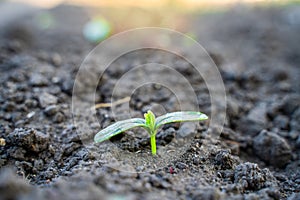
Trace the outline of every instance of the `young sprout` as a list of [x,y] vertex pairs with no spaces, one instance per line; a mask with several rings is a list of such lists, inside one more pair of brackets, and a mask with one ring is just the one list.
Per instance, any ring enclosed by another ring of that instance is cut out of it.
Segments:
[[142,127],[147,130],[150,136],[152,154],[156,156],[156,137],[157,131],[162,125],[175,122],[199,121],[209,119],[206,115],[200,112],[189,111],[168,113],[162,116],[156,118],[154,114],[149,110],[144,115],[145,119],[139,118],[134,118],[117,122],[107,127],[96,134],[94,138],[95,143],[102,142],[108,139],[129,129],[136,127]]

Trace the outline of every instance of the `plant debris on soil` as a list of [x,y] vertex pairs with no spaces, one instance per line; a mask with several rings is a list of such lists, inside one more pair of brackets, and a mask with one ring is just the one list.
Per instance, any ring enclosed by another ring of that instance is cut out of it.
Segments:
[[[46,29],[35,24],[36,18],[45,11],[37,11],[20,18],[0,29],[0,104],[0,199],[284,199],[295,200],[300,199],[300,65],[300,6],[268,7],[255,7],[239,6],[223,12],[208,14],[188,14],[181,16],[187,23],[183,31],[192,30],[197,40],[209,53],[220,70],[225,85],[227,97],[227,113],[225,125],[219,139],[211,136],[214,129],[208,129],[208,122],[198,123],[174,124],[165,126],[157,133],[157,145],[160,150],[157,157],[150,156],[148,135],[141,129],[133,129],[110,140],[117,150],[110,149],[110,144],[85,144],[77,134],[71,111],[73,84],[80,65],[95,45],[86,41],[82,35],[82,29],[89,18],[83,7],[67,6],[63,5],[46,11],[54,17],[55,25]],[[116,60],[100,79],[96,92],[96,102],[109,102],[116,82],[135,64],[154,62],[172,66],[189,80],[196,93],[199,103],[199,110],[209,115],[211,103],[209,94],[204,82],[189,63],[167,52],[159,50],[146,49],[126,54]],[[159,115],[169,112],[176,111],[180,108],[175,96],[168,88],[154,84],[142,86],[134,91],[129,102],[132,116],[141,117],[149,108]],[[95,112],[100,124],[88,124],[96,132],[114,122],[114,116],[109,107],[102,107]],[[124,166],[128,166],[128,170],[118,170],[113,160],[123,160]],[[149,20],[142,26],[151,26],[158,22],[156,17],[154,21]],[[120,114],[127,112],[120,103],[116,108]],[[130,22],[137,19],[133,12],[125,20]],[[157,14],[149,12],[143,14],[151,19]],[[189,137],[190,144],[180,148],[186,141]],[[121,94],[116,94],[119,99],[126,98]],[[128,91],[121,92],[132,92],[128,81]],[[129,24],[125,30],[134,26]]]

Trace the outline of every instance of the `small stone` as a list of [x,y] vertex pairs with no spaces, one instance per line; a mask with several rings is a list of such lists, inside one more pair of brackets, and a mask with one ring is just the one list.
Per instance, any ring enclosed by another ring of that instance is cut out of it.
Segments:
[[247,117],[249,120],[259,123],[265,124],[267,121],[267,104],[265,103],[261,103],[259,104],[252,109],[249,113]]
[[137,165],[136,170],[137,172],[141,172],[144,171],[145,167],[142,165],[138,166]]
[[183,170],[183,169],[187,169],[188,167],[188,165],[182,162],[177,162],[176,165],[177,168]]
[[37,106],[38,102],[36,100],[32,99],[28,99],[24,101],[26,102],[24,103],[26,107],[31,108],[33,108]]
[[60,123],[64,121],[65,117],[61,112],[60,112],[56,114],[54,118],[54,120],[56,123]]
[[32,118],[36,113],[33,111],[29,113],[25,116],[29,119]]
[[55,77],[57,76],[53,77],[52,76],[52,80],[51,78],[52,83],[57,84],[61,82],[61,78],[59,77]]
[[53,86],[49,88],[48,88],[47,92],[53,95],[59,95],[61,92],[61,88],[58,86]]
[[267,163],[272,165],[276,167],[282,168],[286,166],[291,159],[292,155],[290,146],[289,145],[283,138],[272,132],[269,132],[265,130],[261,131],[253,140],[253,145],[254,153],[260,158]]
[[6,142],[4,138],[0,138],[0,146],[5,146],[6,144]]
[[181,137],[186,137],[192,135],[194,132],[195,134],[196,128],[196,124],[192,122],[186,122],[188,123],[183,123],[180,127],[178,131],[178,135]]
[[58,66],[60,66],[62,62],[62,60],[61,56],[57,53],[53,53],[51,57],[51,63],[52,61],[53,65]]
[[278,89],[282,91],[288,92],[291,91],[291,84],[285,81],[278,83]]
[[[254,137],[255,136],[262,130],[266,127],[267,119],[267,105],[264,101],[263,103],[260,103],[257,105],[251,110],[250,111],[246,117],[243,117],[237,127],[237,130],[243,134],[244,135],[249,135]],[[251,126],[248,125],[251,124]]]
[[48,116],[52,116],[58,112],[58,106],[54,105],[49,105],[51,106],[46,107],[44,111],[44,113]]
[[72,80],[66,80],[62,82],[61,89],[62,91],[69,95],[72,95],[74,83]]
[[31,86],[36,86],[40,87],[42,86],[46,86],[48,85],[48,81],[43,75],[39,74],[35,73],[37,74],[32,74],[30,78],[29,82]]
[[50,94],[45,92],[46,93],[42,93],[39,97],[39,103],[42,108],[44,108],[50,105],[58,103],[57,102],[57,97],[54,96]]

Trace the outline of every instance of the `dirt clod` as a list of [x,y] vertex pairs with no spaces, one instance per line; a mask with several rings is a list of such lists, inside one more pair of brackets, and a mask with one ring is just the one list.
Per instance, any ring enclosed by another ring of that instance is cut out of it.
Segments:
[[277,187],[276,179],[274,177],[271,173],[267,168],[263,169],[260,169],[257,165],[257,164],[247,162],[239,165],[235,168],[234,173],[234,182],[237,183],[241,184],[243,190],[259,190],[263,188],[270,187]]
[[283,138],[276,134],[272,132],[269,132],[265,130],[264,130],[260,132],[260,134],[253,139],[253,148],[255,152],[256,155],[267,163],[280,168],[285,167],[291,159],[291,149],[287,142]]
[[8,135],[9,143],[11,144],[15,144],[20,147],[24,148],[26,150],[34,152],[40,152],[45,150],[48,148],[50,140],[48,136],[45,134],[39,131],[37,131],[33,129],[28,129],[18,128],[20,129],[15,129],[13,132]]
[[238,159],[231,155],[229,151],[224,150],[220,150],[215,157],[215,165],[220,166],[220,168],[224,170],[229,169],[234,169],[238,162]]

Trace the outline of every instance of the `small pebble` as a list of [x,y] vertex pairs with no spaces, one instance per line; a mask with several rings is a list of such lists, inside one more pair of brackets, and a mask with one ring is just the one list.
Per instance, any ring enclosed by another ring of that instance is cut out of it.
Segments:
[[52,116],[58,112],[58,106],[54,105],[49,105],[51,106],[46,107],[44,111],[44,113],[48,116]]
[[65,117],[61,112],[60,112],[56,114],[54,118],[54,120],[56,123],[60,123],[64,121]]
[[177,162],[176,165],[177,168],[183,170],[183,169],[187,169],[188,167],[188,165],[182,162]]
[[29,119],[32,118],[36,113],[33,111],[29,113],[25,116]]
[[53,104],[57,104],[57,100],[58,101],[56,96],[54,96],[48,93],[43,93],[39,96],[38,100],[39,98],[39,103],[42,108],[44,108],[48,106]]
[[39,74],[35,73],[37,74],[32,74],[29,81],[30,85],[35,86],[41,87],[42,86],[47,86],[48,84],[48,80],[43,75]]
[[0,146],[5,146],[6,144],[6,142],[4,138],[0,138]]
[[62,62],[62,58],[61,57],[58,53],[54,53],[51,57],[51,61],[53,65],[58,66],[60,66]]
[[25,103],[25,106],[29,108],[33,108],[37,106],[38,102],[36,100],[32,99],[26,99],[24,105]]

